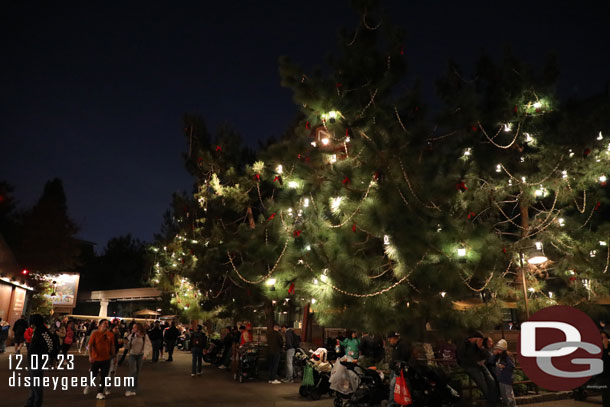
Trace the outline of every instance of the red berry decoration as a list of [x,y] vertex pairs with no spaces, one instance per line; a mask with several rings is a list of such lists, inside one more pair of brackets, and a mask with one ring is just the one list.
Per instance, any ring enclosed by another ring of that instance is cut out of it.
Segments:
[[583,153],[583,156],[586,157],[591,153],[591,150],[588,148],[586,148]]
[[288,294],[294,294],[295,292],[295,284],[293,283],[291,283],[288,290]]
[[468,189],[465,183],[466,182],[461,181],[456,184],[456,189],[462,192],[466,191]]
[[357,228],[355,222],[352,226],[352,232],[356,232]]
[[471,212],[467,215],[467,219],[469,219],[469,220],[475,217],[476,215],[476,213],[475,212]]
[[215,150],[216,152],[220,152],[222,151],[222,147],[219,145],[217,145]]
[[598,201],[597,200],[596,205],[594,209],[594,211],[596,211],[600,208],[601,204],[602,203]]
[[478,128],[477,125],[473,125],[472,124],[471,129],[473,132],[477,132]]
[[345,177],[342,182],[343,185],[346,185],[350,183],[351,182],[349,178],[347,177]]
[[260,174],[255,174],[254,178],[258,183],[260,180]]
[[300,236],[302,232],[301,230],[295,230],[293,233],[294,237],[300,237]]
[[518,112],[518,106],[516,105],[514,105],[513,110],[513,111],[516,115]]
[[310,129],[310,125],[309,121],[307,121],[305,127],[307,128],[305,129]]
[[273,213],[269,216],[268,221],[270,221],[274,219],[276,215],[275,211],[274,213]]
[[342,83],[336,83],[336,87],[339,88],[343,86]]

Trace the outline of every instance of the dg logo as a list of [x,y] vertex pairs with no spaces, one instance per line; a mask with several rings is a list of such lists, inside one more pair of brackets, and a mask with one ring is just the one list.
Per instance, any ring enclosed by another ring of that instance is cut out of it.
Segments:
[[519,344],[520,365],[526,375],[540,387],[550,390],[571,390],[583,385],[593,376],[603,372],[603,363],[601,359],[602,347],[600,333],[595,324],[585,313],[569,306],[553,306],[538,311],[526,322],[522,323]]

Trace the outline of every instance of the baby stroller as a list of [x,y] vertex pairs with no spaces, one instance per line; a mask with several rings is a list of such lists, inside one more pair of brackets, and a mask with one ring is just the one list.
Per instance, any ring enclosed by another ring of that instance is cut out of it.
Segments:
[[458,404],[461,400],[459,393],[451,387],[449,377],[439,368],[435,368],[420,364],[414,365],[409,365],[401,361],[397,367],[399,369],[397,374],[400,375],[400,369],[404,370],[414,404],[418,406],[450,406]]
[[319,400],[322,395],[327,393],[332,396],[334,392],[330,389],[330,385],[329,381],[332,368],[332,364],[326,360],[326,349],[322,348],[318,348],[315,352],[311,351],[312,355],[309,359],[305,354],[305,359],[303,359],[303,354],[299,354],[299,362],[304,361],[305,364],[302,383],[299,389],[299,394],[303,397],[309,398],[312,400]]
[[258,374],[258,350],[255,346],[244,347],[244,348],[240,350],[237,373],[235,373],[234,378],[237,381],[241,383],[247,380],[252,380],[256,378]]
[[221,364],[221,358],[223,347],[221,340],[213,339],[207,353],[202,357],[205,362],[217,365]]
[[342,361],[335,364],[330,380],[330,388],[335,391],[334,407],[341,407],[371,406],[378,405],[388,397],[388,387],[384,380],[383,372],[372,369],[366,369],[352,362]]

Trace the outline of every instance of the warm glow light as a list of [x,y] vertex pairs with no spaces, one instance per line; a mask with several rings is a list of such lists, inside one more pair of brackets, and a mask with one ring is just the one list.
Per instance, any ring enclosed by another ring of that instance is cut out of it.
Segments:
[[309,199],[307,198],[305,198],[303,204],[304,207],[308,207],[309,205]]
[[321,275],[320,278],[321,281],[325,283],[328,281],[328,276],[324,275]]
[[315,147],[317,146],[317,143],[314,141],[312,141],[311,144],[314,148]]
[[331,208],[333,211],[337,211],[339,209],[342,199],[342,197],[336,197],[331,199]]
[[535,289],[533,287],[531,287],[527,289],[529,290],[527,291],[533,292],[531,293],[535,292]]
[[283,172],[283,167],[281,164],[276,167],[276,171],[278,174],[282,174]]
[[388,235],[384,235],[384,245],[389,245],[390,243],[390,239]]
[[466,248],[464,247],[460,247],[457,249],[457,253],[459,257],[465,257],[466,255]]
[[600,131],[598,136],[597,139],[598,140],[602,140],[603,138],[602,132]]
[[590,253],[590,257],[596,257],[596,255],[597,251],[595,250],[591,250]]
[[441,292],[440,293],[441,297],[444,298],[445,297],[447,293],[443,291]]
[[311,304],[315,304],[316,303],[316,299],[314,298],[311,299]]
[[317,278],[314,278],[313,283],[314,285],[318,285],[319,282]]
[[511,131],[513,126],[512,123],[508,123],[504,124],[504,130],[505,132],[509,132]]
[[542,103],[538,101],[534,103],[533,106],[533,107],[537,109],[541,107],[542,107]]
[[268,286],[274,286],[276,282],[276,279],[275,278],[271,278],[267,280],[266,280],[265,284]]
[[562,173],[562,178],[566,179],[567,177],[568,179],[568,175],[566,170],[563,170]]
[[501,164],[497,164],[496,168],[496,172],[498,172],[498,173],[502,171],[502,166]]
[[298,188],[298,183],[295,181],[291,181],[288,183],[288,187],[294,189]]
[[564,218],[560,218],[559,217],[558,222],[561,227],[565,226],[565,222]]
[[464,151],[463,157],[464,156],[466,157],[471,155],[471,148],[466,148]]
[[324,145],[328,145],[330,141],[328,138],[324,138],[322,139],[321,140],[322,144]]
[[599,245],[602,246],[607,246],[607,242],[605,241],[599,241]]
[[526,138],[525,139],[526,142],[532,142],[533,140],[533,139],[529,133],[525,133]]
[[336,154],[332,154],[330,157],[329,161],[331,164],[336,162],[337,161],[337,157]]
[[602,182],[602,183],[607,181],[607,177],[604,175],[603,175],[599,177],[599,181]]

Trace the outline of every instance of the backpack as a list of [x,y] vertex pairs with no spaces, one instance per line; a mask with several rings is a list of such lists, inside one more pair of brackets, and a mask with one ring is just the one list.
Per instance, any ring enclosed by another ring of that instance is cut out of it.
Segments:
[[47,351],[45,353],[53,356],[59,353],[59,340],[57,336],[52,334],[48,331],[45,331],[41,333],[42,338],[46,346],[45,350]]
[[207,339],[205,335],[201,332],[195,332],[192,337],[192,347],[205,348],[207,347]]

